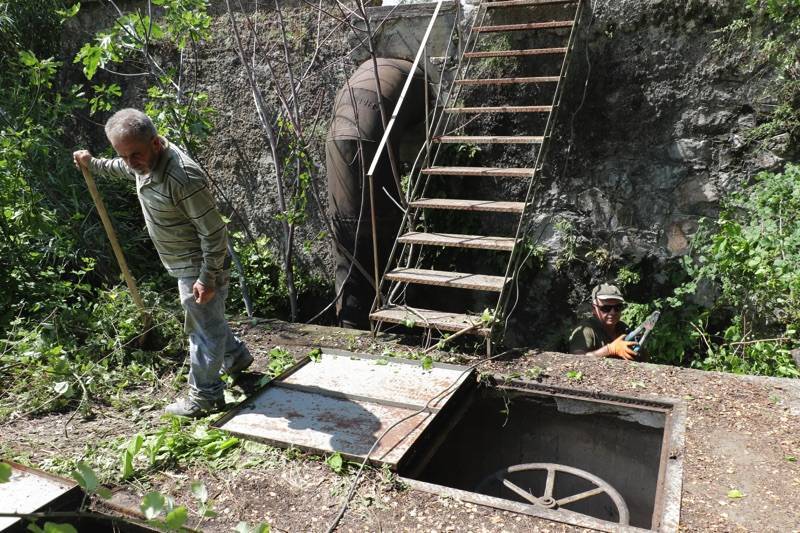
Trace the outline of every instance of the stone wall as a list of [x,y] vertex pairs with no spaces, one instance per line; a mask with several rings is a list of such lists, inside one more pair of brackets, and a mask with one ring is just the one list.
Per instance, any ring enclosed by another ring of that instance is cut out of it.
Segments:
[[[553,332],[552,343],[565,333],[564,321],[587,300],[591,285],[614,277],[622,265],[640,271],[643,281],[628,290],[634,300],[645,301],[668,290],[667,272],[673,259],[690,252],[691,240],[701,218],[717,216],[720,199],[748,183],[760,170],[776,170],[796,153],[783,135],[761,146],[745,143],[746,130],[768,119],[774,101],[768,90],[772,72],[752,67],[748,49],[734,55],[714,53],[714,41],[736,14],[733,1],[713,0],[687,2],[680,0],[596,0],[590,4],[558,129],[558,135],[538,203],[531,234],[549,249],[550,264],[541,271],[532,271],[521,281],[520,303],[511,322],[511,341],[526,344],[540,342],[545,332]],[[557,271],[553,266],[567,246],[575,259]]]
[[[520,280],[518,302],[510,322],[512,343],[535,345],[555,343],[593,283],[612,277],[621,265],[640,269],[644,280],[631,290],[633,298],[649,299],[666,285],[664,271],[672,259],[688,252],[699,218],[716,215],[720,199],[749,181],[759,170],[776,169],[797,153],[784,137],[756,147],[745,142],[745,131],[767,118],[773,101],[768,91],[771,72],[750,67],[748,51],[717,55],[713,45],[719,30],[735,17],[736,2],[719,0],[593,0],[587,8],[550,159],[537,200],[531,235],[549,250],[546,267],[528,269]],[[246,225],[255,233],[278,238],[273,169],[257,119],[243,69],[235,52],[223,1],[213,1],[215,40],[201,46],[197,60],[199,81],[218,110],[217,128],[202,158],[222,186],[241,217],[233,222]],[[324,45],[315,52],[317,12],[302,1],[281,2],[304,72],[310,58],[317,55],[299,95],[311,118],[320,109],[311,149],[318,164],[324,161],[324,138],[333,97],[364,53],[353,52],[352,35],[333,18],[323,16],[321,33]],[[425,29],[420,12],[405,21],[396,17],[388,21],[377,43],[380,50],[412,49]],[[314,241],[302,257],[306,266],[321,272],[329,271],[329,243],[314,239],[324,227],[316,210],[299,239]],[[263,53],[278,58],[275,12],[267,6],[248,14],[258,21]],[[265,87],[272,83],[262,62],[257,68]],[[321,167],[316,181],[325,197],[325,170]],[[565,265],[560,262],[566,247],[574,257]],[[82,16],[105,7],[90,3]],[[447,33],[444,26],[437,31],[439,45]],[[431,9],[423,3],[413,9]],[[333,12],[333,2],[323,2]]]

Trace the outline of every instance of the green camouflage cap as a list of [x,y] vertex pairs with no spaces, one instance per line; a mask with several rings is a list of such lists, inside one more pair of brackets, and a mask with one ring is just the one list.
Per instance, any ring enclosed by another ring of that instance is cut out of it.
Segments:
[[601,302],[605,300],[617,300],[621,302],[626,302],[619,288],[613,284],[602,283],[593,288],[592,293],[592,302]]

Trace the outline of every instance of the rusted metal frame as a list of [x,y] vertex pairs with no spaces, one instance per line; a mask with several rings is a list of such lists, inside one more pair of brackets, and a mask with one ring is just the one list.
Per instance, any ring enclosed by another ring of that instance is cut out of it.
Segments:
[[665,398],[659,399],[646,399],[556,387],[527,382],[513,381],[513,385],[497,385],[500,389],[516,391],[528,395],[532,393],[536,395],[599,403],[611,406],[665,414],[659,469],[652,519],[652,530],[665,531],[677,531],[679,521],[683,463],[682,452],[684,445],[687,410],[684,403],[676,399]]
[[[257,389],[247,398],[238,403],[226,413],[215,420],[211,423],[211,427],[219,428],[233,418],[240,409],[252,398],[260,394],[270,387],[278,386],[282,386],[286,388],[298,388],[303,386],[284,383],[285,379],[289,377],[311,361],[310,357],[305,356],[279,375],[271,379]],[[420,365],[419,361],[404,358],[376,356],[371,354],[361,353],[355,353],[343,350],[328,348],[324,348],[322,353],[337,356],[351,357],[355,355],[363,359],[373,360],[384,359],[388,360],[393,363],[416,366]],[[441,368],[447,370],[463,370],[462,366],[444,363],[434,362],[433,364],[434,368]],[[375,403],[382,403],[390,405],[384,401],[373,399],[367,399]],[[324,389],[320,389],[313,391],[321,394]],[[418,409],[418,405],[413,408]]]
[[475,200],[448,199],[430,198],[423,198],[413,201],[414,205],[421,208],[461,211],[478,212],[513,213],[520,213],[521,209],[520,202],[487,200],[483,201]]
[[538,22],[515,24],[494,25],[477,27],[474,31],[481,33],[506,32],[518,31],[535,30],[557,29],[571,26],[570,21],[552,21],[550,22]]
[[[397,240],[404,232],[408,226],[415,230],[413,224],[418,218],[419,208],[405,213],[388,262],[386,272],[390,271],[394,260],[394,256],[396,252]],[[410,268],[414,262],[415,249],[417,253],[417,267],[422,258],[422,245],[404,243],[397,264],[403,261],[403,257],[406,257],[406,266]],[[408,196],[409,200],[424,193],[419,192],[419,178],[422,168],[417,169],[415,164],[410,175]],[[387,304],[394,305],[395,298],[404,294],[407,284],[399,282],[391,282],[387,300]],[[424,150],[426,154],[426,165],[431,165],[430,146],[433,135],[430,125],[427,121],[427,106],[426,108],[426,140],[420,153]],[[452,36],[458,25],[458,16],[460,12],[458,4],[454,2],[456,9],[456,18],[442,67],[442,74],[446,68],[449,48],[452,43]],[[434,110],[433,122],[435,122],[434,130],[439,129],[444,113],[440,113],[437,120],[436,115],[437,109],[444,109],[437,106]],[[441,93],[442,82],[440,75],[439,91],[437,95],[437,104]],[[461,68],[462,55],[459,55],[459,62],[456,67],[457,71]],[[438,146],[433,158],[438,157]],[[423,190],[428,186],[426,181]],[[402,288],[400,295],[396,294]],[[448,93],[447,103],[450,94]]]
[[[538,175],[542,168],[546,157],[564,89],[564,80],[568,71],[577,35],[577,28],[583,13],[584,0],[578,0],[573,18],[573,24],[564,56],[558,82],[553,96],[552,109],[545,127],[543,143],[539,145],[533,172],[535,174],[530,178],[525,200],[525,208],[520,216],[519,223],[515,235],[515,244],[506,269],[505,278],[514,277],[519,273],[522,257],[519,244],[525,232],[526,213],[531,202],[535,184],[538,184]],[[494,313],[495,320],[491,325],[493,335],[497,323],[504,319],[511,291],[505,282]]]
[[467,377],[451,396],[439,413],[423,431],[405,453],[397,462],[397,472],[408,477],[417,477],[428,464],[455,427],[462,419],[465,414],[472,406],[475,400],[478,383],[476,379],[471,379]]
[[632,526],[625,526],[601,520],[576,512],[563,509],[553,510],[538,505],[528,504],[454,488],[443,486],[406,477],[401,475],[397,478],[411,488],[438,495],[449,497],[453,499],[541,518],[556,522],[565,523],[593,530],[611,533],[643,533],[651,531]]
[[[430,146],[432,138],[436,136],[436,132],[445,131],[451,118],[444,111],[450,102],[457,99],[463,88],[462,87],[454,85],[440,109],[438,119],[434,120],[435,124],[433,133],[429,129],[425,145]],[[409,198],[419,197],[425,194],[430,181],[430,175],[426,175],[425,179],[419,180],[421,174],[412,175]],[[471,30],[485,19],[486,11],[482,10],[477,13],[467,36],[465,49],[474,50],[479,36]],[[420,208],[407,211],[398,234],[398,238],[404,231],[407,224],[414,230],[413,223],[419,216]],[[465,65],[463,51],[456,66],[456,73],[467,72],[471,65],[471,61],[468,57]],[[400,259],[400,261],[408,250],[407,266],[411,266],[414,244],[404,244]],[[390,299],[386,301],[390,304],[394,301],[391,296],[401,286],[408,286],[400,282],[392,282],[394,288],[390,288]],[[396,246],[398,241],[396,240],[387,265],[387,273],[391,267]],[[439,143],[435,150],[431,163],[435,164],[442,147]],[[418,259],[421,259],[422,245],[420,245]],[[446,65],[443,63],[443,72]]]
[[[475,375],[475,368],[443,363],[434,363],[434,367],[443,369],[461,371],[453,383],[434,396],[422,407],[355,395],[349,395],[350,399],[363,400],[369,402],[408,409],[414,412],[392,423],[378,438],[370,451],[366,455],[356,455],[340,452],[346,459],[356,461],[366,461],[375,466],[380,466],[386,463],[372,456],[372,451],[380,440],[401,422],[421,415],[426,419],[433,417],[414,441],[416,443],[428,429],[429,425],[437,420],[436,413],[441,409],[429,407],[430,402],[446,400],[441,410],[455,408],[462,403],[458,399],[477,384],[476,379],[469,379],[469,375]],[[310,361],[310,357],[305,357],[292,367],[257,390],[251,397],[258,395],[271,385],[291,389],[311,391],[312,387],[290,386],[282,381]],[[225,429],[230,434],[244,438],[259,441],[277,447],[286,448],[286,442],[233,430]],[[371,354],[355,353],[344,350],[326,348],[323,354],[338,356],[357,356],[364,359],[379,359],[380,357]],[[210,425],[218,428],[234,417],[236,413],[248,400],[244,400],[231,411]],[[390,357],[389,360],[394,363],[418,366],[418,361],[401,358]],[[307,452],[318,453],[320,449],[300,444],[291,444],[291,446]],[[408,455],[414,444],[412,444],[393,466],[396,468]],[[331,397],[346,397],[347,395],[336,396],[326,394]],[[314,390],[313,392],[319,393],[322,391]]]
[[[388,258],[385,272],[389,271],[392,267],[398,247],[398,237],[404,233],[406,227],[412,227],[418,216],[420,210],[407,208],[400,225],[398,233]],[[412,172],[409,182],[409,198],[414,198],[419,194],[423,194],[427,188],[430,176],[423,180],[418,179],[421,174]],[[426,133],[426,145],[423,149],[427,148],[436,132],[446,128],[451,118],[441,111],[437,120],[435,108],[433,123],[434,121],[433,133],[430,129]],[[407,265],[411,266],[412,256],[415,245],[411,245],[403,245],[398,262],[407,254]],[[462,51],[456,66],[456,73],[466,72],[472,62],[468,59],[464,65],[464,55]],[[453,100],[455,94],[460,94],[461,86],[450,90],[442,108],[446,108],[449,102]],[[473,38],[472,25],[466,39],[467,47],[471,44],[473,50],[477,42],[477,37]],[[393,301],[392,296],[395,292],[395,288],[401,285],[391,282],[387,304]],[[381,323],[377,321],[370,321],[375,323],[370,327],[374,337],[380,331]],[[440,143],[436,148],[431,161],[434,164],[442,148]],[[376,295],[381,293],[385,278],[382,277],[376,288]],[[377,296],[370,310],[370,314],[379,308]],[[486,10],[480,10],[475,19],[476,23],[480,14],[481,22],[486,15]],[[446,58],[441,67],[443,73],[447,63]],[[457,13],[461,13],[457,3]],[[418,190],[422,182],[422,191]],[[456,25],[459,20],[456,16]]]
[[538,76],[536,77],[524,77],[502,78],[486,78],[464,79],[457,82],[458,85],[466,86],[487,85],[499,85],[522,84],[533,83],[537,84],[542,83],[549,83],[558,82],[558,76]]
[[468,57],[473,58],[513,57],[520,57],[542,55],[549,55],[566,54],[568,51],[568,47],[552,47],[554,48],[530,49],[521,49],[494,51],[488,51],[470,52]]
[[[412,172],[409,188],[409,198],[422,196],[426,190],[431,176],[427,176],[423,183],[422,191],[419,191],[420,177],[422,168],[416,173]],[[403,248],[398,263],[402,261],[402,257],[408,252],[406,266],[411,268],[414,258],[415,245],[418,253],[416,262],[419,263],[422,259],[423,245],[408,244],[404,243]],[[437,106],[434,110],[435,131],[439,131],[442,127],[442,120],[449,121],[450,116],[445,119],[444,110],[452,99],[453,91],[451,89],[443,106]],[[429,126],[426,130],[426,139],[424,149],[426,150],[427,166],[438,157],[441,146],[437,146],[432,160],[430,156],[430,146],[434,135]],[[408,284],[403,282],[391,282],[389,293],[389,303],[393,303],[397,292],[402,287],[404,292]],[[420,208],[415,208],[410,215],[410,221],[417,221],[420,212]],[[456,72],[461,72],[463,60],[463,54],[460,54],[458,63],[456,66]],[[398,238],[405,230],[406,224],[410,223],[405,218],[398,234]],[[394,254],[394,249],[387,267],[387,273],[392,263],[392,258]],[[467,43],[473,38],[471,30],[467,37]],[[446,67],[447,57],[442,66],[442,73]],[[437,110],[440,110],[437,120],[435,116]],[[472,41],[474,49],[476,41]],[[458,25],[458,17],[455,24]],[[415,229],[412,224],[411,229]]]
[[671,439],[672,430],[671,425],[673,421],[671,412],[666,414],[665,426],[662,437],[659,469],[657,477],[655,497],[651,523],[654,528],[660,526],[660,517],[664,509],[663,495],[664,491],[664,480],[666,473],[666,465],[670,452],[670,448],[669,443]]
[[[475,140],[474,143],[489,144],[541,144],[537,139],[543,139],[543,137],[535,136],[440,136],[439,138],[441,143],[452,143],[456,142],[456,139],[482,139],[479,141]],[[501,142],[495,139],[506,139]]]
[[681,496],[682,492],[683,454],[687,413],[687,408],[685,403],[675,400],[672,411],[667,415],[662,442],[661,459],[656,490],[652,522],[652,529],[660,531],[677,531],[679,525]]
[[454,107],[446,109],[445,112],[450,113],[540,113],[551,112],[550,106],[484,106],[480,107]]
[[[322,453],[331,453],[322,451],[318,448],[301,444],[289,443],[280,440],[228,429],[224,429],[224,431],[232,435],[243,439],[256,441],[273,447],[282,449],[293,448],[314,455],[318,456]],[[364,455],[357,455],[341,451],[337,451],[344,459],[354,462],[360,462],[364,460]],[[367,462],[370,466],[379,467],[384,466],[385,462],[370,455]],[[415,416],[421,416],[430,417],[430,414],[422,413],[416,413]]]
[[676,402],[672,400],[662,400],[644,399],[611,394],[594,391],[588,391],[577,389],[572,389],[516,380],[502,381],[504,376],[493,376],[498,383],[496,388],[500,389],[519,392],[523,394],[533,394],[541,396],[562,398],[574,400],[589,401],[613,406],[626,407],[666,414],[672,412],[675,408]]
[[[666,413],[660,467],[651,530],[633,526],[616,524],[563,509],[556,511],[537,505],[531,505],[412,479],[425,468],[433,453],[425,454],[426,461],[415,459],[413,464],[403,464],[402,460],[398,462],[399,479],[413,489],[483,505],[611,533],[626,533],[654,531],[672,532],[678,530],[682,484],[684,442],[687,413],[686,405],[679,400],[669,398],[653,399],[643,399],[514,381],[516,387],[500,386],[500,388],[509,388],[544,396],[553,396]],[[450,423],[451,430],[466,410],[460,410],[460,416],[453,419],[441,418],[448,410],[444,410],[425,431],[431,430],[438,421],[437,430],[444,423]],[[423,444],[424,432],[406,453],[404,459],[415,451],[415,446]]]
[[[42,509],[48,509],[47,515],[51,515],[53,510],[79,507],[80,503],[85,496],[84,492],[75,480],[66,478],[9,460],[3,459],[11,468],[29,475],[45,479],[53,483],[65,486],[65,490],[37,508],[37,509],[29,513],[12,513],[31,516],[41,513]],[[17,531],[21,521],[25,520],[24,516],[19,518],[21,519],[6,527],[8,531]],[[14,518],[8,513],[4,513],[6,518]],[[73,511],[70,515],[75,515]]]
[[[414,366],[419,366],[421,361],[399,357],[392,357],[378,356],[373,354],[354,352],[330,348],[323,348],[322,353],[336,356],[347,357],[357,356],[358,358],[370,360],[387,360],[393,363]],[[433,362],[433,368],[440,368],[446,370],[461,371],[465,370],[465,366],[438,362]]]
[[493,8],[498,7],[517,7],[534,6],[558,4],[564,4],[575,3],[580,0],[507,0],[508,1],[485,2],[488,6]]
[[[451,117],[445,112],[450,101],[456,101],[463,89],[464,85],[458,85],[454,79],[453,88],[448,95],[447,100],[442,108],[442,112],[437,123],[437,131],[446,131]],[[480,34],[474,30],[481,25],[487,14],[487,9],[482,9],[475,17],[466,41],[469,44],[464,48],[468,48],[470,52],[474,50],[478,42]],[[458,73],[465,73],[470,69],[472,58],[466,56],[467,50],[461,55],[457,69]],[[422,196],[427,189],[431,176],[426,174],[421,194]],[[394,247],[390,259],[387,264],[387,272],[391,269],[394,253]],[[433,161],[435,162],[442,147],[442,143],[438,144]],[[396,281],[392,283],[396,290],[401,285],[405,287],[407,283]],[[491,353],[491,347],[489,345],[491,334],[487,336],[487,353]],[[404,218],[398,237],[403,231],[407,222]],[[420,207],[413,212],[413,220],[417,219]],[[391,296],[395,291],[390,288],[390,296],[387,302],[391,304],[393,300]],[[404,246],[404,252],[410,245],[409,254],[413,252],[413,244]],[[485,8],[488,2],[482,2],[480,7]],[[408,265],[412,264],[410,255],[408,259]],[[430,137],[425,143],[430,144]],[[420,245],[420,255],[423,249]],[[507,285],[507,280],[504,284],[504,289]],[[418,188],[414,186],[414,192]],[[442,120],[444,120],[444,124],[442,127]],[[463,63],[466,57],[466,64]],[[415,181],[416,186],[419,180]],[[415,195],[410,195],[411,199]],[[498,304],[500,299],[498,296]]]
[[[438,271],[420,269],[409,269],[403,268],[401,272],[396,273],[388,272],[387,277],[391,280],[417,284],[477,290],[481,290],[491,292],[500,292],[500,284],[492,285],[494,276],[447,272],[449,274],[457,274],[459,275],[440,279],[426,278],[425,274],[433,273]],[[476,276],[473,281],[469,281],[471,276]],[[411,270],[417,270],[413,272],[408,272]],[[476,278],[482,276],[483,279]]]

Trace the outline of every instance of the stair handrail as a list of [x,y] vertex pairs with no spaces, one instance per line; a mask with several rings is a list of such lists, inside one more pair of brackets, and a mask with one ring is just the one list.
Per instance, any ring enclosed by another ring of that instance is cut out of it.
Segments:
[[403,105],[405,97],[412,82],[420,61],[426,49],[428,41],[444,0],[438,0],[435,8],[412,65],[392,114],[386,125],[385,129],[368,170],[366,177],[369,183],[372,236],[374,272],[374,281],[376,289],[376,297],[373,307],[380,307],[380,278],[378,256],[377,231],[376,226],[373,176],[381,156],[385,149],[396,119]]
[[[442,112],[437,118],[437,112],[440,107],[443,109],[447,107],[450,102],[456,100],[460,95],[462,87],[454,87],[447,92],[444,103],[439,103],[439,92],[436,99],[437,103],[433,113],[434,117],[431,120],[430,127],[426,127],[426,140],[419,152],[412,167],[411,178],[409,184],[408,198],[413,198],[417,196],[418,190],[422,185],[422,195],[427,188],[431,176],[426,176],[423,184],[414,178],[419,176],[420,169],[416,167],[425,152],[428,165],[432,164],[438,157],[439,153],[442,149],[442,145],[438,144],[433,152],[429,151],[431,140],[435,135],[435,132],[446,130],[452,116]],[[477,39],[473,39],[473,28],[474,24],[472,24],[467,34],[466,38],[459,39],[459,43],[463,43],[463,48],[461,51],[455,71],[459,73],[468,68],[471,63],[471,59],[467,59],[465,65],[463,52],[474,49],[477,43]],[[380,284],[377,290],[381,292],[386,274],[390,269],[397,251],[398,242],[396,239],[390,253],[386,270],[381,278]],[[398,237],[403,231],[411,217],[412,207],[406,206],[403,219],[398,233]],[[484,2],[479,3],[479,11],[474,16],[474,20],[481,19],[486,16],[486,10],[484,9]],[[376,297],[373,301],[370,314],[379,308],[379,299]],[[446,69],[447,63],[447,56],[442,65],[442,73]],[[414,247],[413,245],[403,245],[403,250],[408,246]],[[410,265],[411,257],[409,256],[407,259]],[[452,41],[452,33],[451,40],[448,46],[448,51]],[[391,290],[387,298],[391,299]],[[377,332],[377,328],[374,328],[373,334]],[[454,25],[458,26],[458,19]],[[405,252],[401,252],[401,257],[403,256]],[[439,90],[441,91],[441,80]],[[417,208],[412,211],[416,212]],[[458,1],[454,0],[454,4]]]

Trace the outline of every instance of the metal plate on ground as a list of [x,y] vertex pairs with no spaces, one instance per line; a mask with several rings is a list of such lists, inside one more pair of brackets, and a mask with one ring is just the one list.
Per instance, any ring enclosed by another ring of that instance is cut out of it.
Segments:
[[351,459],[363,459],[380,437],[370,455],[370,460],[395,466],[415,441],[471,373],[468,367],[438,364],[426,369],[417,361],[386,357],[377,357],[326,348],[316,362],[307,360],[275,379],[213,425],[246,438],[252,438],[283,447],[293,446],[303,449],[330,453],[335,451]]
[[[10,480],[5,483],[0,483],[0,513],[18,513],[22,514],[31,513],[53,506],[57,506],[66,499],[80,498],[80,489],[74,481],[57,477],[38,470],[13,463],[9,463],[12,468],[12,474]],[[18,524],[21,519],[10,517],[0,517],[0,532]]]

